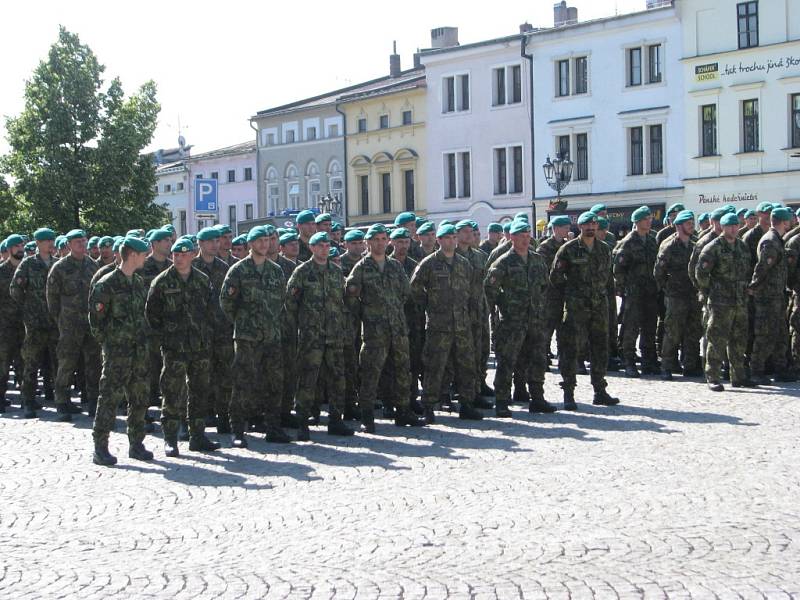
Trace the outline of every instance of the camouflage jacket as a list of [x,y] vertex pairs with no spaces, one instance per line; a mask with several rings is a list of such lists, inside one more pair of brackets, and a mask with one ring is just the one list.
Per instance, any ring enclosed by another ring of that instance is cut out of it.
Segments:
[[784,242],[784,248],[786,253],[787,265],[787,286],[796,293],[800,293],[800,270],[798,267],[800,256],[800,235],[796,235]]
[[192,266],[203,273],[208,276],[213,288],[215,311],[214,336],[222,341],[230,342],[233,332],[231,324],[225,316],[221,309],[219,299],[222,286],[229,268],[228,264],[220,258],[215,256],[212,260],[208,262],[204,261],[202,257],[198,255],[192,262]]
[[390,334],[394,337],[407,335],[408,329],[405,316],[405,303],[410,295],[409,281],[402,264],[397,260],[387,256],[382,271],[378,268],[378,263],[370,256],[365,256],[353,268],[345,283],[345,302],[350,311],[362,321],[362,334],[364,339],[378,339],[385,333]]
[[345,252],[341,257],[341,267],[343,271],[343,275],[346,277],[350,275],[350,273],[355,265],[364,257],[360,255],[354,257],[349,253]]
[[145,314],[145,306],[147,295],[147,289],[141,276],[136,273],[129,279],[118,267],[100,278],[92,288],[89,300],[89,321],[93,335],[106,348],[118,348],[123,351],[147,343],[141,333],[147,329]]
[[676,232],[676,227],[673,225],[667,225],[658,231],[656,235],[656,239],[657,247],[660,248],[662,243],[668,238]]
[[22,311],[20,305],[10,296],[10,287],[16,268],[8,259],[0,265],[0,330],[11,330],[22,327]]
[[700,254],[706,246],[719,236],[719,234],[711,229],[710,232],[697,238],[691,253],[688,268],[688,275],[692,284],[696,290],[700,291],[700,285],[696,278],[696,269],[699,259]]
[[260,269],[255,263],[252,257],[248,256],[230,268],[221,287],[219,302],[227,318],[233,325],[233,339],[254,342],[280,343],[282,318],[286,282],[283,270],[274,262],[266,260]]
[[300,263],[308,261],[312,255],[310,248],[306,242],[301,238],[298,239],[299,245],[299,251],[297,259],[297,262]]
[[[746,245],[750,253],[750,269],[753,269],[758,259],[758,248],[760,240],[766,232],[762,228],[760,224],[757,224],[754,228],[744,234],[742,240]],[[752,270],[748,275],[748,276],[752,275]]]
[[634,229],[621,241],[614,260],[613,270],[616,286],[627,295],[650,294],[656,294],[655,281],[653,275],[658,249],[655,236],[651,233],[641,237]]
[[306,345],[343,345],[345,332],[344,279],[341,269],[329,259],[325,265],[319,265],[311,259],[297,266],[288,282],[285,301],[286,311],[292,325],[292,330],[298,333],[297,339],[300,348]]
[[676,234],[665,240],[660,246],[653,274],[658,289],[664,292],[666,296],[677,297],[693,296],[695,291],[693,284],[689,276],[689,263],[695,244],[690,237],[684,244]]
[[495,248],[500,244],[498,243],[494,243],[487,239],[482,241],[479,247],[485,254],[490,255]]
[[456,253],[449,263],[442,251],[438,251],[421,260],[411,280],[411,290],[417,304],[422,307],[426,314],[426,328],[431,331],[448,332],[465,332],[471,330],[471,308],[474,304],[473,271],[470,261]]
[[179,352],[189,352],[208,351],[212,340],[215,312],[218,308],[218,299],[214,297],[214,292],[209,278],[199,270],[192,268],[189,277],[184,281],[173,265],[155,278],[150,287],[147,298],[146,307],[147,321],[164,349]]
[[550,282],[563,293],[567,306],[576,303],[593,305],[607,300],[609,279],[611,276],[611,248],[603,242],[596,240],[591,251],[584,243],[582,239],[578,237],[563,244],[556,254],[555,260],[550,272]]
[[47,304],[52,318],[61,332],[66,332],[73,328],[85,328],[89,326],[88,317],[88,305],[90,290],[90,283],[98,268],[95,262],[87,256],[79,261],[67,256],[54,265],[49,272],[46,289]]
[[[538,247],[536,251],[545,261],[549,275],[549,273],[554,263],[556,254],[565,242],[565,240],[559,241],[551,236],[543,241]],[[548,302],[563,302],[563,297],[564,289],[556,287],[549,283],[549,276],[548,278],[548,289],[547,294]]]
[[420,242],[415,239],[411,239],[410,248],[409,246],[408,256],[415,261],[418,262],[424,258],[425,254]]
[[[410,293],[410,285],[409,287],[409,295],[404,305],[405,309],[406,320],[409,330],[416,329],[420,331],[424,330],[425,322],[425,317],[424,312],[416,303],[413,297]],[[419,263],[407,255],[405,260],[400,264],[402,264],[406,275],[410,281]]]
[[485,298],[483,284],[487,270],[487,264],[488,256],[481,251],[471,248],[464,250],[457,248],[455,252],[468,260],[473,268],[471,285],[472,289],[472,304],[471,306],[473,322],[478,321],[487,311]]
[[740,305],[746,303],[746,290],[750,282],[751,265],[749,252],[745,243],[737,238],[730,244],[724,237],[719,236],[704,247],[700,254],[696,270],[696,279],[700,288],[707,297],[709,302],[714,305]]
[[754,268],[750,286],[756,298],[768,298],[783,297],[787,289],[788,269],[787,256],[784,247],[784,241],[775,229],[771,229],[762,236],[759,242],[757,252],[757,261]]
[[[115,269],[118,265],[113,262],[99,267],[92,278],[90,284],[90,289],[93,288],[100,279]],[[146,286],[146,288],[150,286]]]
[[510,239],[503,239],[497,246],[489,255],[487,262],[487,268],[490,268],[495,261],[501,256],[506,253],[510,251],[511,247],[511,243]]
[[49,264],[43,262],[38,253],[24,258],[17,267],[12,281],[9,287],[11,297],[22,307],[22,313],[24,324],[28,327],[36,329],[49,329],[55,326],[48,310],[46,296],[46,288],[47,278],[51,269],[56,262],[52,258]]
[[156,260],[152,254],[146,258],[143,268],[137,273],[142,277],[146,287],[149,288],[150,285],[155,278],[157,276],[172,265],[172,261],[168,258],[161,262]]
[[543,316],[542,310],[549,285],[549,270],[546,260],[538,253],[529,251],[526,261],[513,250],[497,260],[491,267],[485,279],[484,290],[491,311],[497,305],[501,322],[516,323],[523,327],[539,322]]
[[280,266],[283,271],[286,282],[290,277],[293,272],[297,267],[298,263],[286,257],[279,253],[276,263]]

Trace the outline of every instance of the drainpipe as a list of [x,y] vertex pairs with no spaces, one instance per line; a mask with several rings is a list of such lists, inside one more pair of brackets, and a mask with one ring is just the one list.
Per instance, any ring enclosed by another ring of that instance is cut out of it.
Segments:
[[337,103],[335,107],[336,112],[343,116],[342,128],[343,142],[343,166],[344,206],[342,206],[344,226],[347,227],[348,223],[348,206],[349,202],[348,181],[348,162],[346,142],[347,138],[346,125],[346,116]]
[[534,89],[533,66],[533,55],[526,53],[527,39],[527,35],[523,34],[521,40],[521,57],[528,60],[529,64],[529,74],[530,88],[529,92],[530,110],[530,136],[531,140],[530,144],[531,150],[531,181],[532,193],[531,200],[532,220],[531,224],[536,232],[536,221],[535,188],[536,176],[535,153],[534,120]]
[[[256,171],[257,185],[257,213],[261,212],[258,200],[261,193],[262,180],[261,179],[260,164],[261,160],[260,157],[259,132],[258,128],[253,125],[252,118],[248,121],[250,126],[256,133],[256,151],[257,167]],[[238,235],[238,215],[237,218],[236,230]],[[255,217],[258,218],[260,214],[256,214]]]

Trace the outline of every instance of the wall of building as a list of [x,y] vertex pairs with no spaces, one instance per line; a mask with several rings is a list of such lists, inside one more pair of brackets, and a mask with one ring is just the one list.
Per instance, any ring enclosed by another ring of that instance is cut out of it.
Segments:
[[[247,219],[248,211],[252,211],[252,219],[255,215],[257,204],[256,166],[255,151],[248,153],[206,158],[194,157],[189,161],[188,198],[194,199],[194,183],[197,178],[212,178],[212,173],[218,173],[218,199],[219,205],[218,222],[230,225],[235,233],[237,230],[236,223]],[[214,224],[211,220],[198,222],[194,212],[194,202],[190,201],[189,206],[188,223],[189,233],[195,233],[200,228]],[[235,175],[235,181],[228,182],[228,173],[231,169]],[[251,179],[246,179],[245,169],[250,169]]]
[[188,171],[184,163],[173,165],[166,165],[156,168],[156,195],[153,202],[158,205],[165,205],[171,216],[171,222],[179,233],[182,225],[188,230],[188,218],[182,220],[188,213],[189,208],[188,183]]

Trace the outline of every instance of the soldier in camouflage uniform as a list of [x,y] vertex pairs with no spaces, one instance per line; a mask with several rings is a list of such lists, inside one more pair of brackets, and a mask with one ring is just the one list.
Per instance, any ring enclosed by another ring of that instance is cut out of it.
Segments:
[[346,306],[362,323],[362,344],[359,356],[360,369],[359,378],[362,383],[360,389],[361,422],[366,432],[375,433],[373,410],[377,394],[377,385],[384,366],[388,361],[394,380],[395,426],[416,426],[424,424],[416,418],[409,407],[410,369],[408,331],[405,315],[405,304],[410,295],[409,282],[402,265],[396,260],[385,255],[389,239],[385,225],[379,224],[370,227],[365,237],[370,252],[355,265],[345,283],[345,293]]
[[791,211],[786,208],[774,208],[771,212],[771,227],[760,239],[757,252],[757,260],[750,285],[752,292],[755,311],[754,318],[754,340],[750,365],[753,381],[759,384],[768,384],[769,380],[764,376],[765,366],[769,360],[774,368],[776,381],[795,381],[788,371],[787,360],[790,346],[786,316],[786,295],[788,272],[789,267],[782,237],[788,229],[791,219]]
[[702,372],[700,361],[700,339],[702,335],[701,316],[701,307],[689,276],[689,262],[694,246],[692,235],[694,231],[694,216],[692,212],[684,210],[673,217],[672,223],[677,231],[661,244],[654,269],[654,278],[659,289],[665,296],[665,331],[662,349],[662,380],[668,381],[672,380],[672,372],[679,370],[677,351],[682,347],[683,373],[686,377],[700,376]]
[[559,364],[563,382],[564,410],[577,410],[574,394],[580,338],[586,338],[591,364],[591,380],[594,391],[593,403],[597,405],[613,405],[619,403],[618,399],[609,395],[605,378],[608,360],[608,279],[611,275],[611,249],[604,243],[597,243],[595,236],[598,223],[598,216],[592,212],[583,212],[577,220],[582,235],[567,242],[558,250],[550,275],[550,282],[565,295],[565,303]]
[[487,232],[487,239],[480,243],[479,247],[487,256],[487,260],[492,251],[495,249],[503,238],[503,226],[499,223],[493,222],[488,225]]
[[640,347],[642,351],[642,373],[649,374],[658,372],[658,361],[655,342],[658,308],[657,293],[653,273],[658,248],[655,237],[651,232],[652,216],[649,207],[643,206],[633,212],[631,218],[634,228],[620,243],[615,256],[613,271],[617,289],[624,293],[625,301],[623,312],[623,355],[626,375],[630,377],[639,377],[639,372],[636,367],[636,340],[640,337]]
[[420,243],[416,238],[417,232],[417,218],[414,212],[402,212],[396,216],[394,223],[394,227],[403,227],[409,232],[410,240],[410,245],[408,254],[414,261],[418,262],[426,256]]
[[121,259],[119,255],[119,249],[124,237],[122,236],[117,236],[116,238],[112,238],[112,253],[113,259],[111,263],[100,266],[94,275],[90,283],[90,287],[93,287],[98,280],[115,269],[121,263]]
[[85,377],[86,400],[89,414],[93,415],[96,407],[101,365],[100,349],[90,331],[87,312],[91,280],[99,267],[86,254],[87,237],[83,230],[75,229],[66,234],[70,250],[70,254],[58,261],[49,272],[46,289],[47,304],[52,320],[58,325],[59,335],[56,353],[58,369],[55,381],[55,400],[59,421],[70,421],[72,413],[80,412],[79,408],[73,405],[70,399],[70,389],[74,374],[82,358]]
[[233,238],[232,243],[231,252],[232,258],[236,260],[240,260],[246,257],[248,253],[248,249],[246,239],[246,235],[240,235]]
[[[281,426],[296,428],[298,423],[297,419],[291,412],[294,406],[294,400],[297,376],[296,371],[296,337],[291,330],[291,324],[284,314],[282,321],[283,386],[281,405]],[[287,282],[298,265],[295,259],[299,250],[299,235],[291,231],[280,235],[279,240],[280,251],[277,258],[277,263],[282,269],[285,281]]]
[[[608,371],[618,371],[620,367],[620,363],[618,337],[618,320],[616,294],[616,290],[613,276],[609,278],[608,287],[608,312],[609,334],[609,354]],[[612,251],[612,261],[614,254],[614,249],[616,245],[616,238],[613,233],[609,231],[609,222],[607,218],[598,216],[598,229],[596,233],[596,239],[607,244]]]
[[346,427],[342,421],[344,405],[344,369],[343,348],[345,333],[344,280],[341,269],[329,260],[330,241],[327,233],[321,232],[309,238],[309,246],[313,253],[312,258],[297,267],[288,281],[285,303],[292,333],[297,336],[297,367],[298,379],[296,397],[296,410],[299,422],[298,441],[308,441],[310,437],[308,421],[313,409],[319,377],[325,378],[329,397],[329,416],[328,433],[334,435],[352,435],[353,431]]
[[435,235],[436,231],[434,224],[431,222],[426,222],[419,227],[417,233],[417,237],[420,243],[421,253],[423,258],[431,254],[436,251],[436,239]]
[[190,240],[180,238],[171,248],[173,265],[155,278],[149,290],[146,305],[147,320],[161,346],[163,365],[160,382],[163,397],[161,419],[165,445],[165,454],[169,457],[179,457],[177,440],[184,389],[188,386],[187,414],[190,433],[190,451],[212,451],[220,447],[205,436],[205,420],[209,407],[209,378],[211,366],[210,346],[213,338],[213,329],[219,306],[209,277],[192,266],[193,246]]
[[455,375],[461,393],[460,418],[477,420],[482,419],[482,413],[474,408],[475,372],[474,348],[470,328],[471,307],[475,305],[472,268],[468,260],[456,253],[456,230],[452,224],[439,225],[436,235],[440,248],[420,262],[411,280],[411,287],[415,300],[426,312],[426,336],[424,353],[425,371],[423,386],[423,401],[427,423],[435,423],[434,406],[438,400],[448,359],[453,356]]
[[54,351],[58,338],[58,330],[48,311],[46,297],[46,283],[48,274],[55,261],[50,255],[56,235],[52,230],[42,228],[33,233],[37,248],[35,255],[27,257],[21,261],[16,270],[9,288],[11,297],[22,309],[25,328],[25,338],[21,352],[24,369],[21,388],[23,405],[25,409],[25,418],[33,418],[37,416],[34,401],[37,373],[40,367],[44,370],[43,360],[48,362],[50,373],[56,372]]
[[531,398],[529,412],[552,412],[556,409],[545,400],[543,388],[547,363],[547,330],[543,317],[543,305],[547,300],[547,291],[549,287],[549,268],[543,255],[530,251],[530,224],[520,220],[513,223],[510,229],[513,249],[491,265],[484,283],[486,297],[490,308],[499,308],[498,335],[501,341],[497,348],[497,369],[495,377],[495,390],[496,396],[495,413],[497,417],[510,418],[512,414],[509,408],[513,371],[518,367],[524,368]]
[[310,259],[312,253],[309,244],[310,237],[314,235],[317,230],[314,211],[309,210],[304,210],[297,214],[295,221],[299,236],[299,250],[297,260],[301,263]]
[[[344,352],[345,374],[345,418],[360,418],[360,412],[357,408],[359,384],[358,374],[359,368],[358,358],[361,346],[361,324],[357,314],[348,311],[345,316],[345,339]],[[347,251],[341,256],[341,265],[343,276],[347,278],[355,265],[362,259],[366,248],[363,231],[355,229],[345,233],[344,242]]]
[[786,236],[784,236],[787,265],[787,286],[792,290],[790,307],[788,316],[790,331],[791,368],[793,376],[797,374],[797,370],[800,365],[800,270],[798,266],[800,262],[800,235],[794,235],[786,241]]
[[109,236],[104,236],[98,240],[98,244],[99,256],[96,261],[99,268],[113,263],[114,261],[113,247],[115,239]]
[[[553,333],[556,333],[557,347],[559,343],[560,327],[562,322],[564,302],[563,290],[550,284],[548,279],[548,287],[545,293],[545,299],[543,305],[544,316],[543,321],[544,330],[543,335],[547,352],[550,348]],[[555,216],[550,221],[551,235],[539,245],[536,252],[544,258],[548,270],[548,274],[554,263],[556,254],[565,242],[572,222],[568,216]]]
[[[234,357],[233,328],[219,306],[219,294],[229,267],[228,263],[218,257],[221,233],[217,227],[207,227],[198,232],[199,255],[192,261],[192,266],[206,275],[212,284],[215,309],[214,313],[213,336],[211,360],[211,380],[209,414],[216,416],[217,431],[221,434],[230,434],[228,409],[232,390],[232,378],[231,369]],[[275,252],[277,255],[277,236],[273,236],[275,240]]]
[[282,325],[285,288],[284,271],[275,263],[267,259],[270,244],[277,245],[277,231],[270,225],[253,227],[248,234],[249,256],[237,262],[227,274],[221,287],[220,300],[222,309],[233,326],[235,353],[233,368],[234,386],[230,402],[230,427],[233,433],[233,447],[247,448],[247,442],[244,436],[246,418],[251,414],[264,414],[267,427],[266,441],[284,443],[291,441],[289,437],[281,428],[280,413],[283,388]]
[[[751,259],[750,266],[751,272],[747,275],[752,276],[752,270],[756,265],[758,258],[757,254],[759,242],[761,238],[770,228],[770,217],[773,206],[770,202],[761,202],[756,209],[756,213],[758,220],[758,224],[744,234],[741,239],[747,246],[749,250]],[[748,304],[748,329],[747,348],[746,355],[751,357],[755,334],[755,309],[754,298],[751,296],[747,298]]]
[[707,244],[700,253],[695,273],[695,278],[700,289],[707,299],[708,316],[706,333],[707,339],[706,378],[711,391],[723,391],[724,386],[720,383],[722,362],[727,355],[730,365],[731,382],[734,387],[750,387],[754,386],[745,373],[745,354],[747,338],[747,299],[751,268],[748,247],[737,236],[739,226],[736,214],[725,214],[721,219],[722,235]]
[[5,397],[10,365],[15,364],[15,372],[20,373],[21,350],[25,333],[23,323],[21,306],[11,297],[9,289],[18,266],[24,257],[24,239],[19,234],[14,234],[5,239],[3,243],[9,255],[0,266],[0,386],[2,386],[2,396],[0,396],[0,412],[4,412],[9,407]]
[[675,203],[668,208],[664,225],[656,234],[656,242],[658,247],[660,248],[661,244],[669,237],[675,233],[677,229],[674,220],[680,212],[685,210],[684,204],[679,203]]
[[142,279],[136,272],[144,264],[149,246],[146,241],[130,237],[122,241],[122,264],[103,277],[93,286],[89,302],[89,320],[92,333],[102,347],[103,364],[99,387],[99,395],[93,430],[94,447],[93,462],[99,465],[113,465],[118,461],[108,450],[109,433],[114,427],[116,409],[124,397],[127,401],[127,430],[129,441],[129,457],[141,460],[152,460],[153,454],[144,447],[145,425],[144,419],[148,404],[148,342],[141,332],[147,329],[145,318],[146,289]]
[[218,224],[213,227],[220,234],[218,251],[217,252],[217,257],[228,265],[230,268],[238,259],[232,255],[232,249],[233,233],[231,227],[225,224]]

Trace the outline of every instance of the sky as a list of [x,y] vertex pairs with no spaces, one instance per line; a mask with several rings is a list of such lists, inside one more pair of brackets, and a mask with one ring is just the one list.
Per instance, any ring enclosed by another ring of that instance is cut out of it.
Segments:
[[[149,150],[176,146],[179,128],[195,153],[243,142],[255,137],[248,120],[257,111],[388,74],[392,42],[396,41],[403,69],[410,68],[414,51],[430,46],[430,29],[443,26],[458,27],[461,44],[514,34],[524,21],[536,26],[552,26],[554,0],[498,0],[484,6],[450,0],[406,0],[394,3],[355,1],[339,2],[303,0],[249,2],[238,0],[219,2],[172,0],[103,1],[91,0],[11,0],[4,4],[0,30],[0,78],[1,154],[8,151],[4,127],[5,117],[19,114],[24,107],[24,84],[57,38],[59,24],[78,35],[105,66],[105,80],[119,76],[126,93],[132,93],[149,78],[156,82],[161,109],[158,126]],[[578,8],[579,21],[645,9],[645,0],[573,0],[567,4]]]

